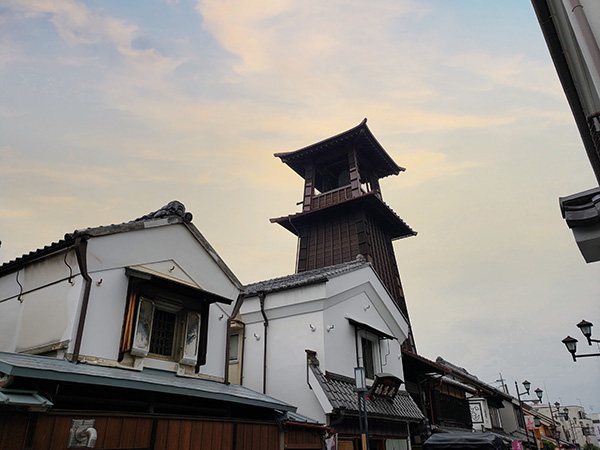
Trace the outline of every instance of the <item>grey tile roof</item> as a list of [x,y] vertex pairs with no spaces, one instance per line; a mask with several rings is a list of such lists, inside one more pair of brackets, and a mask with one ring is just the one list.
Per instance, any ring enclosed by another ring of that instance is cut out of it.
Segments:
[[497,388],[481,380],[476,376],[468,372],[465,368],[458,366],[443,359],[442,357],[438,356],[436,359],[436,363],[452,370],[452,373],[459,376],[464,381],[473,383],[473,386],[481,390],[482,389],[491,393],[509,399],[513,397]]
[[430,377],[434,379],[440,379],[446,384],[452,385],[458,387],[467,392],[473,393],[473,394],[477,392],[477,389],[469,385],[456,380],[450,376],[446,375],[443,376],[439,374],[431,374]]
[[245,286],[242,293],[247,296],[252,296],[262,292],[266,293],[280,291],[299,287],[326,281],[342,274],[356,270],[369,264],[362,255],[359,255],[356,260],[313,270],[262,281]]
[[0,265],[0,276],[19,270],[22,266],[34,260],[53,253],[73,245],[77,237],[88,237],[101,236],[142,229],[146,227],[148,223],[155,224],[162,219],[166,219],[168,224],[184,224],[236,286],[241,289],[241,283],[200,232],[191,222],[192,214],[186,211],[185,207],[181,202],[174,200],[157,210],[133,220],[121,223],[75,230],[74,232],[65,234],[64,238],[47,246],[30,252]]
[[564,197],[559,198],[561,213],[567,224],[571,229],[579,227],[583,227],[593,225],[600,222],[600,188],[594,188],[579,193]]
[[[357,394],[355,391],[355,383],[354,379],[337,374],[327,372],[323,374],[317,365],[311,364],[310,367],[334,409],[358,412]],[[400,390],[396,395],[393,400],[389,400],[380,398],[369,398],[366,403],[367,413],[371,416],[398,420],[411,421],[420,421],[424,419],[423,415],[416,404],[407,392]]]
[[14,353],[0,352],[0,372],[18,377],[54,380],[133,389],[144,391],[156,391],[178,395],[224,401],[274,409],[295,412],[296,408],[287,403],[238,385],[231,384],[227,385],[222,382],[177,376],[171,373],[148,369],[141,371],[87,364],[75,364],[65,360],[47,357]]

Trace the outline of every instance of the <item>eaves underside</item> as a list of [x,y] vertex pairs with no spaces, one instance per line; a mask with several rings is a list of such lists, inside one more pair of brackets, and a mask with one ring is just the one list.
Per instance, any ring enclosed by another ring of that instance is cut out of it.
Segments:
[[302,225],[317,215],[334,213],[343,208],[353,208],[364,207],[371,211],[380,219],[380,223],[390,232],[390,236],[392,240],[418,235],[411,227],[390,208],[372,192],[327,206],[286,216],[270,219],[270,223],[277,223],[285,228],[297,236],[299,232],[296,225]]

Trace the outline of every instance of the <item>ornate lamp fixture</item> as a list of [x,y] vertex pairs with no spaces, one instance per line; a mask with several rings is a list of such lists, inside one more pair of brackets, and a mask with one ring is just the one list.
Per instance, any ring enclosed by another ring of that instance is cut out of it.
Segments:
[[[576,362],[577,357],[581,357],[600,356],[600,353],[580,354],[576,354],[577,350],[577,344],[578,340],[568,335],[566,338],[562,340],[572,357],[574,362]],[[586,337],[587,341],[590,346],[594,343],[600,343],[600,340],[595,339],[591,339],[593,323],[583,320],[576,326],[581,329],[582,334]]]

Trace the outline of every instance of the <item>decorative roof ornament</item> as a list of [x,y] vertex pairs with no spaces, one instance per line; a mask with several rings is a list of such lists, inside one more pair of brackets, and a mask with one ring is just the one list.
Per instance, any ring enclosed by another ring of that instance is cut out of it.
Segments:
[[169,203],[158,210],[150,213],[139,218],[134,220],[133,222],[137,222],[154,219],[158,219],[173,216],[177,216],[182,218],[184,222],[189,223],[192,221],[192,215],[190,212],[186,212],[186,209],[182,202],[176,200],[169,202]]

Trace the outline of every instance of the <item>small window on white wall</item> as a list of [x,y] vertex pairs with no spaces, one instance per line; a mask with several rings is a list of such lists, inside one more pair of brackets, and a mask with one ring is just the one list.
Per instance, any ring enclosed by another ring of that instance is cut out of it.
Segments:
[[369,379],[375,379],[375,373],[381,372],[381,365],[379,341],[379,336],[364,330],[359,330],[357,334],[358,341],[358,361],[359,365],[365,368],[366,377]]
[[239,362],[240,340],[240,333],[234,333],[230,335],[229,342],[229,363],[235,363]]
[[498,408],[490,406],[489,408],[490,414],[491,424],[493,428],[502,428],[502,424],[501,419],[500,412]]
[[139,299],[137,319],[135,327],[133,342],[130,353],[135,356],[144,357],[148,356],[175,360],[182,364],[189,365],[195,365],[198,358],[199,339],[201,323],[201,315],[196,312],[184,310],[180,307],[171,305],[164,301],[153,301],[142,297]]

